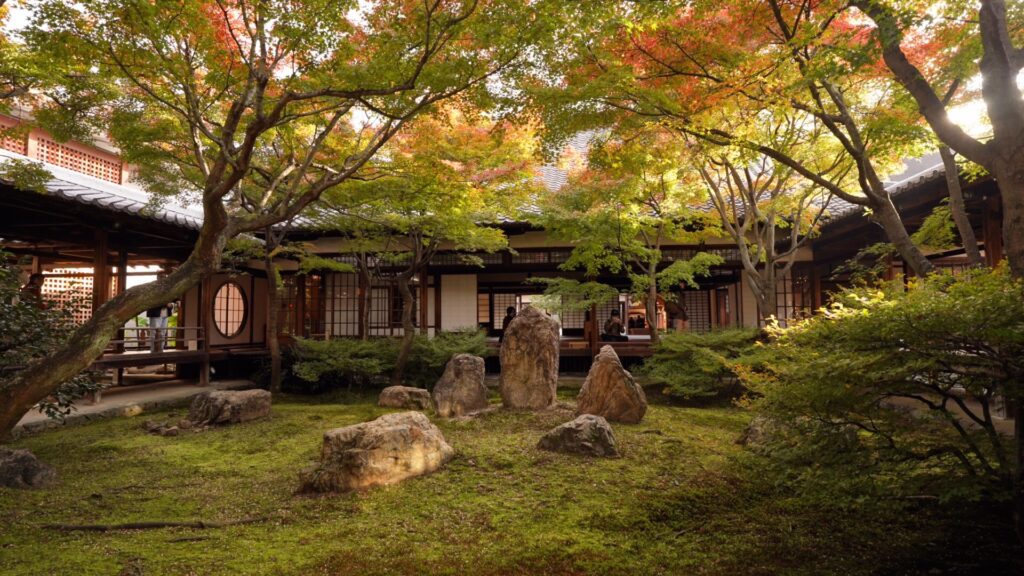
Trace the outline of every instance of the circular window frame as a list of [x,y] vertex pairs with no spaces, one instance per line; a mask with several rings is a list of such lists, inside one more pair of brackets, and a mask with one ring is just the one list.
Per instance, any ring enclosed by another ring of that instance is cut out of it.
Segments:
[[[242,334],[249,321],[249,304],[246,291],[236,280],[227,280],[218,286],[214,292],[211,304],[211,309],[213,324],[214,328],[221,337],[228,339],[235,338]],[[217,299],[222,290],[232,285],[240,295],[240,299],[242,306],[242,317],[237,329],[233,333],[229,334],[224,331],[218,321],[217,312]]]

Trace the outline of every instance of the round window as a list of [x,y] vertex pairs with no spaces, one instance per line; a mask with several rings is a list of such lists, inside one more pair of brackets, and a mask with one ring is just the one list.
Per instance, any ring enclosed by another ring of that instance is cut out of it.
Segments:
[[225,282],[215,293],[213,305],[214,324],[217,329],[224,337],[231,338],[237,336],[241,331],[246,321],[246,300],[241,287],[236,282]]

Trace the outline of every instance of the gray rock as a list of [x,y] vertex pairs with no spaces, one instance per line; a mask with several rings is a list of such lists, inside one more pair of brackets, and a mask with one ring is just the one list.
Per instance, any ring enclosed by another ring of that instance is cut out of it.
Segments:
[[254,389],[241,391],[214,391],[196,396],[190,407],[188,419],[196,426],[202,425],[231,424],[249,421],[269,416],[271,409],[271,392],[264,390]]
[[468,354],[455,354],[447,363],[444,373],[434,386],[433,393],[434,406],[438,415],[445,418],[459,417],[488,408],[487,388],[484,382],[485,370],[484,358]]
[[531,306],[527,306],[512,321],[504,333],[500,353],[501,371],[499,388],[503,404],[506,408],[535,410],[548,408],[555,403],[559,363],[559,323],[543,312]]
[[378,405],[384,407],[424,410],[429,410],[431,407],[431,399],[429,391],[425,389],[403,386],[390,386],[382,390],[379,396]]
[[624,369],[613,347],[605,345],[595,357],[589,372],[577,398],[577,414],[589,414],[601,416],[610,421],[630,423],[640,423],[647,409],[647,401],[644,393],[629,371]]
[[612,429],[604,417],[586,414],[578,417],[574,420],[563,424],[546,433],[539,441],[538,448],[551,451],[600,457],[615,457],[619,456]]
[[448,445],[439,429],[421,412],[401,412],[384,415],[371,421],[328,431],[324,434],[320,462],[300,475],[303,490],[317,492],[358,490],[380,485],[393,484],[408,478],[433,472],[447,463],[455,453],[452,447]]
[[57,474],[55,469],[40,460],[28,450],[19,449],[15,450],[0,447],[0,486],[12,488],[39,488],[51,485],[57,480]]

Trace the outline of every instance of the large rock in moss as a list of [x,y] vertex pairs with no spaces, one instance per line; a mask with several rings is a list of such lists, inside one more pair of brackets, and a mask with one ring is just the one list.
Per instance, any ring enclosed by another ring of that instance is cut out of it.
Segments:
[[249,421],[269,416],[271,409],[271,393],[265,390],[255,389],[240,391],[214,391],[198,395],[193,399],[187,419],[195,425],[209,425],[232,424]]
[[630,423],[640,423],[647,409],[647,401],[644,393],[629,371],[624,368],[612,346],[605,345],[595,357],[589,372],[577,398],[577,414],[589,414],[601,416],[610,421]]
[[27,450],[20,449],[14,450],[0,447],[0,486],[12,488],[40,488],[53,484],[57,478],[56,470],[40,460],[33,454]]
[[382,390],[379,396],[378,405],[382,407],[423,410],[429,410],[431,407],[431,399],[430,392],[425,389],[403,386],[390,386]]
[[586,414],[578,417],[574,420],[563,424],[546,433],[539,441],[538,448],[551,451],[600,457],[616,457],[620,454],[617,449],[612,428],[604,417]]
[[559,323],[538,309],[528,305],[509,325],[504,334],[500,352],[501,371],[499,389],[505,408],[534,410],[548,408],[555,403],[559,363]]
[[483,358],[468,354],[455,354],[447,363],[444,373],[434,386],[433,399],[436,413],[443,418],[464,416],[488,408],[487,388],[484,382],[485,376],[485,363]]
[[445,440],[442,433],[422,412],[401,412],[384,415],[371,421],[328,431],[324,435],[319,465],[301,473],[302,490],[318,492],[349,491],[396,483],[405,479],[435,471],[448,462],[455,452]]

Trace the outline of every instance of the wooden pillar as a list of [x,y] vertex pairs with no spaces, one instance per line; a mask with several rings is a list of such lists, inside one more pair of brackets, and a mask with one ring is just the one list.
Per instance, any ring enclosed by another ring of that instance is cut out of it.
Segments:
[[435,334],[441,332],[442,316],[441,309],[442,305],[441,286],[441,274],[434,274],[434,322]]
[[199,303],[199,325],[201,328],[200,350],[202,351],[202,359],[200,367],[199,382],[200,387],[209,385],[210,369],[210,335],[213,328],[212,324],[213,302],[212,283],[210,277],[204,277],[200,284]]
[[[126,289],[127,276],[128,256],[127,249],[123,247],[118,250],[117,275],[117,294],[123,293]],[[123,353],[125,349],[125,339],[126,333],[123,325],[118,329],[117,336],[118,342],[117,349],[117,353]],[[122,367],[115,370],[114,384],[120,385],[123,382],[124,368]]]
[[306,285],[305,281],[306,277],[304,274],[296,274],[296,280],[295,317],[297,322],[296,333],[303,337],[308,338],[309,334],[306,328],[305,314],[306,302]]
[[599,326],[597,318],[597,304],[592,304],[590,311],[590,318],[589,322],[590,326],[589,335],[589,347],[591,356],[596,355],[598,351],[599,330]]
[[95,240],[93,264],[93,281],[92,310],[94,314],[109,298],[111,278],[108,257],[108,236],[105,230],[96,229],[95,234]]
[[427,310],[428,293],[427,280],[428,276],[425,271],[419,274],[420,286],[419,311],[419,316],[420,334],[427,334],[428,315]]

